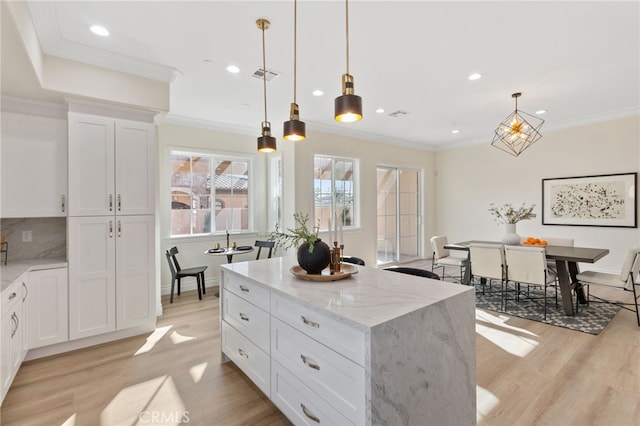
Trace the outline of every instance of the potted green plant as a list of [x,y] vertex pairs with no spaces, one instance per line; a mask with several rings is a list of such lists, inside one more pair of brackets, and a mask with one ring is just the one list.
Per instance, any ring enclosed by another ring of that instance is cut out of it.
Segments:
[[293,247],[297,247],[297,259],[300,266],[309,274],[320,274],[323,269],[327,267],[330,261],[330,251],[329,246],[318,237],[319,225],[317,225],[310,230],[308,225],[309,221],[309,216],[307,213],[297,212],[294,215],[295,227],[281,230],[277,223],[274,231],[269,234],[269,240],[276,242],[276,247],[282,247],[285,249]]

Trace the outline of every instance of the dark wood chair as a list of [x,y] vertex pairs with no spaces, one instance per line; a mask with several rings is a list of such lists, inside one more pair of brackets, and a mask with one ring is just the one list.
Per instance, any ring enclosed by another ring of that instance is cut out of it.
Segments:
[[343,256],[342,258],[342,262],[344,262],[357,265],[365,266],[365,263],[363,259],[357,257],[351,256]]
[[264,241],[256,240],[254,246],[259,248],[258,249],[256,259],[257,260],[261,259],[260,258],[262,248],[268,249],[267,259],[272,257],[272,252],[275,246],[275,241]]
[[170,303],[173,303],[174,292],[176,281],[177,283],[177,294],[181,295],[181,279],[184,277],[196,277],[198,294],[199,300],[202,300],[202,295],[206,293],[204,272],[207,268],[207,266],[201,266],[182,269],[177,259],[178,250],[175,246],[166,251],[166,255],[172,277],[171,286]]
[[407,274],[429,278],[433,279],[440,280],[440,277],[435,273],[431,271],[426,270],[417,268],[405,267],[390,267],[383,270]]

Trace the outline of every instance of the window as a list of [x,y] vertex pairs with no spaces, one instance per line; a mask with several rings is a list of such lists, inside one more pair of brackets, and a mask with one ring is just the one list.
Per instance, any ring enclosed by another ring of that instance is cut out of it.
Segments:
[[355,199],[356,195],[356,186],[355,175],[357,164],[356,160],[323,156],[316,155],[314,159],[314,184],[315,206],[315,219],[320,222],[320,230],[328,230],[330,219],[333,227],[337,218],[338,225],[345,228],[357,226],[357,215]]
[[227,158],[217,155],[178,151],[171,151],[171,236],[182,236],[225,232],[227,230],[249,230],[249,182],[250,160],[245,158]]

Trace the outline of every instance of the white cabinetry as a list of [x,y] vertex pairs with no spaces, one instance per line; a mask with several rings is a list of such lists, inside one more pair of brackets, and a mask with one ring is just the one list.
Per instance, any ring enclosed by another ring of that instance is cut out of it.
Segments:
[[11,284],[7,289],[2,292],[2,304],[0,358],[0,370],[1,398],[3,400],[24,358],[26,351],[25,338],[25,321],[24,310],[25,300],[27,296],[24,274]]
[[28,319],[27,341],[29,350],[53,344],[64,342],[68,341],[68,283],[67,268],[57,268],[37,270],[29,272],[28,285],[29,296],[26,306],[26,315]]
[[155,214],[155,134],[153,124],[70,112],[68,116],[69,124],[69,216],[130,215]]
[[73,112],[69,112],[69,210],[68,231],[69,287],[69,338],[72,340],[139,326],[146,326],[155,322],[155,220],[156,164],[154,124]]
[[63,119],[6,112],[2,112],[1,156],[2,164],[2,217],[47,217],[66,216],[67,212],[67,121]]
[[147,324],[155,318],[155,307],[154,216],[113,216],[73,217],[69,218],[69,253],[69,336],[72,340],[136,326]]

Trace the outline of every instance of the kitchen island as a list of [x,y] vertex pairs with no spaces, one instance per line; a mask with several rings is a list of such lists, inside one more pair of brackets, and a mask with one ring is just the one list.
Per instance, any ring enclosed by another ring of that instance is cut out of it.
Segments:
[[224,264],[221,269],[221,362],[233,361],[274,403],[294,424],[415,425],[472,425],[476,423],[475,297],[473,288],[451,283],[359,266],[358,273],[346,279],[332,282],[301,281],[289,271],[296,262],[292,257]]

